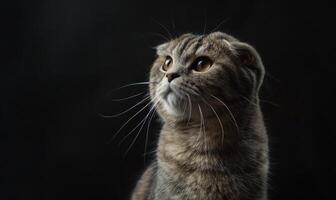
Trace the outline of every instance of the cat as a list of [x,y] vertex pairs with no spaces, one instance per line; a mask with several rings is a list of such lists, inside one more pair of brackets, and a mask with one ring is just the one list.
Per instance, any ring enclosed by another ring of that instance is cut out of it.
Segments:
[[132,200],[255,200],[267,200],[268,152],[268,139],[259,102],[258,94],[262,83],[265,72],[260,56],[254,48],[230,35],[222,32],[214,32],[205,35],[184,34],[157,47],[157,57],[150,69],[149,88],[151,99],[158,114],[163,123],[154,160],[146,170],[136,185],[131,197]]

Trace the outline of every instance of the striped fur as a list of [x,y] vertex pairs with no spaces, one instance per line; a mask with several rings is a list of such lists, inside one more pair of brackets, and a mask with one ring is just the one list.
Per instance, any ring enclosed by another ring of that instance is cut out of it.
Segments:
[[[156,110],[163,122],[158,143],[156,157],[138,182],[132,195],[132,200],[171,200],[175,199],[188,200],[267,200],[268,146],[268,140],[259,103],[258,93],[264,76],[264,68],[260,57],[254,48],[225,33],[216,32],[206,35],[185,34],[175,39],[157,47],[157,58],[152,66],[150,76],[150,92],[152,99],[156,103]],[[198,56],[206,56],[214,62],[207,72],[195,72],[190,66]],[[173,59],[172,66],[165,72],[160,69],[165,60],[167,55]],[[179,77],[168,83],[165,73],[179,73]],[[166,96],[170,94],[170,102]]]

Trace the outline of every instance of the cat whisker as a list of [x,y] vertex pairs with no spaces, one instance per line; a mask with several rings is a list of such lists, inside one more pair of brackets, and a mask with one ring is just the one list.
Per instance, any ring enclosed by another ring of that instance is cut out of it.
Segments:
[[260,102],[266,103],[275,107],[282,107],[280,105],[270,101],[264,99],[260,99]]
[[211,95],[211,96],[221,103],[222,104],[223,104],[226,109],[229,113],[230,116],[236,127],[238,133],[239,135],[240,130],[239,132],[239,128],[236,120],[233,114],[227,105],[221,100],[217,97],[213,95]]
[[157,84],[160,82],[154,81],[147,81],[143,82],[137,82],[124,85],[121,86],[111,90],[112,91],[108,92],[108,94],[119,90],[122,89],[133,86],[146,85],[153,84]]
[[184,116],[188,106],[188,102],[186,101],[185,100],[183,106],[184,104],[183,108],[184,106],[183,114],[182,115]]
[[217,118],[221,128],[222,138],[222,143],[223,145],[225,135],[223,125],[221,121],[219,116],[213,107],[209,104],[209,106],[210,106],[212,110],[215,114]]
[[124,155],[125,157],[129,151],[132,147],[137,139],[139,135],[147,120],[151,113],[151,112],[155,112],[155,107],[158,102],[156,102],[152,107],[151,109],[145,117],[143,122],[140,128],[132,142],[126,151]]
[[194,89],[187,85],[183,85],[185,86],[182,88],[180,88],[186,92],[184,93],[193,93],[195,95],[199,96],[199,92],[195,91]]
[[161,37],[162,38],[167,42],[171,40],[170,39],[164,35],[160,33],[153,32],[149,32],[149,34],[150,34]]
[[187,124],[187,128],[188,126],[191,118],[192,110],[192,106],[191,99],[189,94],[186,94],[188,98],[189,106],[189,114]]
[[[125,139],[139,127],[146,119],[146,117],[140,121],[135,127],[122,138],[118,144],[119,145],[121,145]],[[152,106],[152,108],[150,110],[151,112],[154,106]]]
[[250,100],[246,97],[242,95],[238,95],[241,97],[246,101],[251,104],[255,106],[258,106],[258,104]]
[[142,95],[148,92],[141,92],[136,94],[123,98],[111,99],[111,101],[117,101],[115,102],[119,101],[122,101],[131,99]]
[[222,143],[223,145],[224,139],[224,128],[219,116],[211,104],[206,101],[203,97],[201,97],[204,102],[209,106],[214,113],[220,125],[221,129]]
[[162,24],[154,19],[152,19],[153,21],[163,28],[166,32],[166,34],[167,32],[170,38],[170,40],[174,38],[173,37],[171,33],[170,32],[167,27]]
[[128,136],[136,130],[145,120],[145,118],[143,119],[129,132],[119,141],[118,145],[120,146]]
[[147,155],[152,154],[157,152],[157,150],[155,148],[154,150],[147,152],[146,151],[144,155]]
[[202,36],[203,35],[206,33],[207,25],[207,17],[206,13],[207,15],[206,10],[204,10],[204,21],[203,32]]
[[227,18],[223,19],[220,23],[219,22],[217,26],[210,31],[210,33],[217,31],[223,23],[225,23],[231,18]]
[[[277,104],[267,100],[263,99],[259,99],[260,102],[263,102],[271,105],[276,107],[280,107],[281,106]],[[247,97],[240,95],[243,99],[252,104],[256,106],[260,106],[258,104],[248,99]],[[256,99],[258,98],[254,97],[252,98]]]
[[200,94],[200,93],[192,89],[189,90],[195,95],[199,96]]
[[202,118],[201,109],[199,104],[197,104],[198,106],[199,111],[200,115],[200,134],[202,134]]
[[144,163],[145,165],[146,158],[146,154],[148,139],[149,129],[153,116],[154,118],[155,112],[156,111],[153,111],[151,116],[148,122],[147,128],[145,141],[144,154]]
[[219,116],[211,104],[206,101],[200,94],[199,96],[204,102],[206,104],[209,106],[216,116],[217,119],[220,125],[221,129],[222,140],[222,144],[223,144],[224,138],[224,128]]
[[199,104],[198,105],[198,106],[200,114],[200,136],[203,138],[204,142],[203,141],[205,150],[207,153],[208,148],[207,146],[207,142],[208,142],[206,138],[206,134],[205,125],[203,113],[201,108]]
[[156,81],[147,81],[143,82],[137,82],[124,85],[118,88],[115,89],[120,89],[131,86],[142,85],[147,85],[153,83],[160,83]]
[[176,32],[175,28],[176,26],[174,18],[171,14],[170,16],[171,24],[171,26],[173,30],[174,36],[176,36]]
[[122,115],[130,111],[134,108],[136,107],[145,101],[151,98],[150,97],[149,95],[143,99],[139,102],[137,103],[133,106],[125,110],[120,113],[112,115],[107,115],[109,116],[105,115],[101,115],[102,117],[107,118],[114,118]]
[[208,155],[208,151],[206,150],[210,149],[208,147],[208,141],[206,137],[207,136],[206,133],[206,128],[205,121],[202,110],[201,108],[201,113],[203,125],[203,133],[205,141],[205,148]]
[[222,142],[223,144],[224,138],[224,128],[219,116],[211,104],[210,104],[200,95],[196,93],[205,103],[206,104],[209,106],[216,116],[217,119],[219,123],[221,128]]
[[[140,113],[147,107],[151,104],[151,101],[148,103],[141,109],[137,112],[131,117],[121,126],[110,140],[108,143],[110,143],[121,131],[130,121]],[[153,100],[153,102],[155,98],[156,100],[156,97],[154,97]]]

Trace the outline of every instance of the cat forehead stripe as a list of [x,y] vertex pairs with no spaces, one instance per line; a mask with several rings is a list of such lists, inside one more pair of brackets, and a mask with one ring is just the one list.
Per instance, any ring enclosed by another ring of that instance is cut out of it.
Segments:
[[179,57],[183,57],[183,59],[181,59],[186,61],[189,60],[203,44],[203,38],[205,37],[200,36],[196,36],[194,35],[190,37],[189,38],[182,41],[181,45],[179,45],[174,49],[173,54]]
[[188,36],[190,37],[187,37],[180,42],[179,41],[180,45],[177,46],[177,52],[178,54],[182,54],[183,51],[186,47],[190,41],[191,41],[196,37],[192,35]]

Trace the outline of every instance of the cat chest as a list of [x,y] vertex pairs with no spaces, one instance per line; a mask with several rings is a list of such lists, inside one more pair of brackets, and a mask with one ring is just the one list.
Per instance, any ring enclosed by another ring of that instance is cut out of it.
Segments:
[[177,170],[177,169],[165,171],[165,169],[161,169],[161,172],[157,174],[160,176],[161,181],[159,181],[161,185],[160,187],[165,188],[167,195],[171,197],[168,199],[174,199],[207,200],[229,199],[231,200],[238,199],[238,194],[234,180],[227,172],[218,170],[201,170],[189,169],[185,168]]

